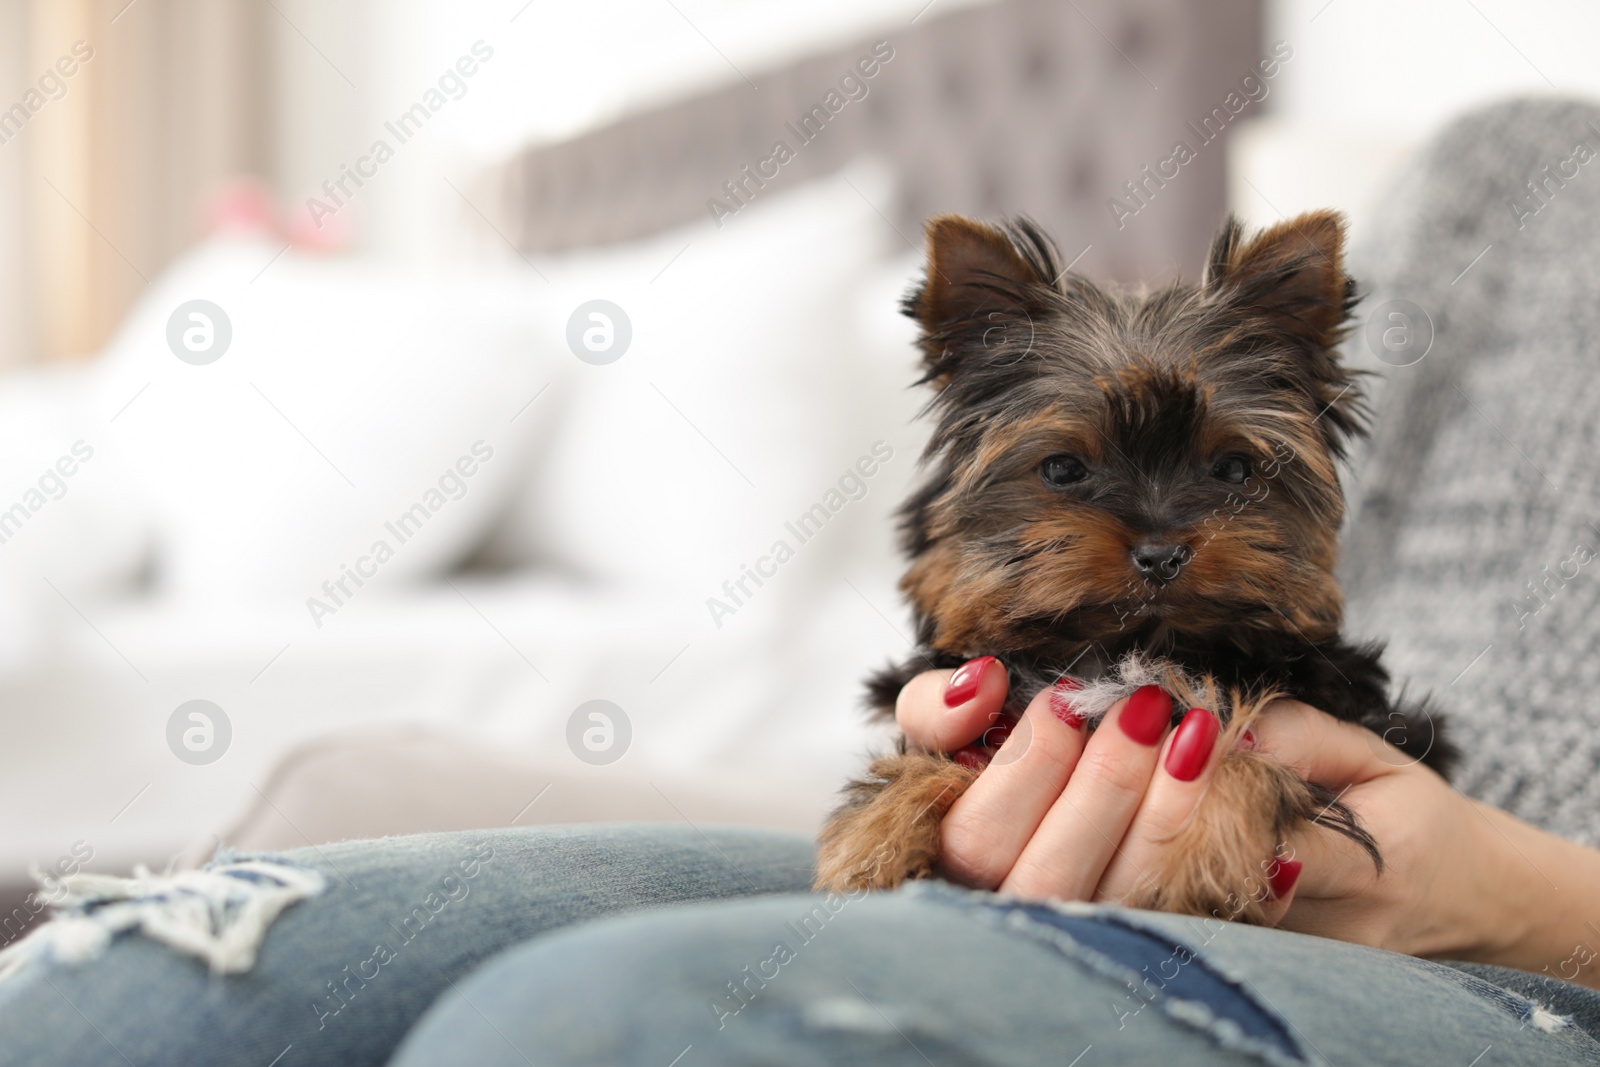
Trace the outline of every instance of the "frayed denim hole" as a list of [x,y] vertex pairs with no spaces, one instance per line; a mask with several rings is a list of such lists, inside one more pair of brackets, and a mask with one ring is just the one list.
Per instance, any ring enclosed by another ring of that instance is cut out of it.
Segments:
[[[1118,921],[1108,916],[1071,916],[1044,905],[1023,903],[985,904],[996,910],[1020,912],[1033,920],[1061,930],[1076,943],[1098,953],[1137,974],[1144,974],[1161,983],[1152,1003],[1168,999],[1203,1004],[1215,1018],[1232,1022],[1242,1034],[1262,1043],[1295,1060],[1304,1062],[1304,1054],[1281,1019],[1205,963],[1199,950]],[[1171,979],[1166,976],[1162,966],[1173,964],[1180,953],[1188,956]]]
[[34,961],[49,960],[62,965],[82,964],[99,957],[116,937],[135,931],[178,952],[202,959],[213,974],[236,974],[250,970],[267,932],[284,910],[325,890],[329,880],[313,868],[272,858],[258,858],[158,876],[139,866],[132,877],[80,873],[63,879],[69,890],[50,918],[0,952],[0,981],[21,971]]
[[1538,1001],[1515,991],[1507,989],[1471,972],[1447,964],[1408,959],[1407,964],[1420,972],[1451,982],[1478,998],[1504,1011],[1523,1025],[1532,1025],[1541,1032],[1552,1033],[1572,1025],[1572,1020],[1551,1010]]

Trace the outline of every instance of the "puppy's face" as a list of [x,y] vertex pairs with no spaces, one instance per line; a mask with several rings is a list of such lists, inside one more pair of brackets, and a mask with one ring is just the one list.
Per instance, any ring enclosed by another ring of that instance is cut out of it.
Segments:
[[927,381],[937,390],[929,481],[905,508],[905,533],[914,561],[904,583],[921,617],[924,641],[953,654],[1049,649],[1186,636],[1247,644],[1262,631],[1319,639],[1338,631],[1342,603],[1332,575],[1342,500],[1335,463],[1359,422],[1359,395],[1332,350],[1342,336],[1355,292],[1342,267],[1342,227],[1337,215],[1316,212],[1245,241],[1234,222],[1217,238],[1203,283],[1138,295],[1104,290],[1075,275],[1062,276],[1049,242],[1026,222],[1000,230],[950,215],[929,222],[929,276],[905,306],[921,325]]

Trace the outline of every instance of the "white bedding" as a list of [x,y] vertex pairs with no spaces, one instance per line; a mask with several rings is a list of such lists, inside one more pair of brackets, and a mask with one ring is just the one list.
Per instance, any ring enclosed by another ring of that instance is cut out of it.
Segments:
[[[607,773],[676,790],[714,782],[719,792],[785,805],[791,826],[812,825],[882,731],[868,728],[859,707],[863,674],[906,651],[909,626],[897,592],[892,512],[905,494],[921,443],[909,328],[895,308],[917,259],[867,201],[889,195],[872,172],[861,171],[757,204],[720,232],[707,223],[633,247],[538,264],[549,286],[520,270],[477,292],[472,360],[477,388],[454,388],[436,360],[451,357],[449,331],[421,331],[427,346],[390,331],[376,354],[346,332],[329,349],[288,354],[241,344],[236,367],[181,365],[149,342],[182,285],[140,309],[104,365],[50,386],[58,400],[40,404],[29,382],[0,383],[0,427],[11,408],[45,411],[0,460],[0,492],[17,494],[81,434],[103,442],[67,492],[0,548],[0,723],[0,882],[87,841],[104,867],[159,862],[216,832],[256,800],[269,770],[292,747],[326,734],[420,724],[549,766],[571,765],[566,719],[584,700],[613,700],[632,721],[632,747]],[[305,601],[358,550],[373,523],[403,507],[476,432],[520,407],[545,381],[553,383],[495,457],[505,475],[442,522],[435,541],[314,624]],[[634,309],[635,348],[609,368],[582,365],[560,343],[569,304],[597,293]],[[212,700],[229,716],[233,740],[220,761],[192,767],[167,749],[166,720],[181,702]],[[354,268],[292,263],[281,284],[318,285],[344,271],[356,306],[382,299],[389,282]],[[239,322],[279,314],[273,337],[293,336],[304,305],[278,307],[235,278]],[[358,385],[399,348],[381,404]],[[478,555],[510,570],[446,572],[446,565],[488,541]],[[207,406],[205,371],[221,367],[230,407]],[[790,525],[809,512],[828,521],[804,541]],[[163,399],[154,386],[115,416],[144,380],[172,385]],[[747,565],[769,575],[733,597]],[[459,291],[432,312],[445,321],[464,300]],[[329,289],[326,314],[352,304]],[[414,279],[387,290],[418,299]],[[271,381],[277,415],[258,402]],[[335,464],[362,489],[339,485]]]

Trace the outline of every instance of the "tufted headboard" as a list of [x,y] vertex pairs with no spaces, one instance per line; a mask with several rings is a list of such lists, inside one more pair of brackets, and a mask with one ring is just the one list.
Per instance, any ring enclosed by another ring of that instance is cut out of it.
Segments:
[[[1272,88],[1257,66],[1263,58],[1260,0],[1004,0],[943,15],[934,7],[912,24],[766,72],[751,72],[758,90],[742,82],[618,121],[572,140],[525,151],[496,174],[497,196],[514,241],[524,252],[549,252],[640,237],[738,204],[725,185],[737,179],[750,197],[836,170],[859,156],[873,154],[891,163],[902,190],[890,221],[913,242],[926,215],[952,211],[987,217],[1024,212],[1042,223],[1081,270],[1125,280],[1157,281],[1196,269],[1225,208],[1225,141],[1238,117],[1251,114]],[[857,67],[884,40],[894,54],[866,79]],[[1192,149],[1187,160],[1173,158],[1179,141]],[[790,148],[790,159],[774,158],[780,139]],[[1128,195],[1127,182],[1142,183],[1139,199]],[[745,172],[769,175],[762,187]],[[1255,76],[1248,94],[1240,86],[1246,75]],[[854,74],[848,97],[840,80]]]

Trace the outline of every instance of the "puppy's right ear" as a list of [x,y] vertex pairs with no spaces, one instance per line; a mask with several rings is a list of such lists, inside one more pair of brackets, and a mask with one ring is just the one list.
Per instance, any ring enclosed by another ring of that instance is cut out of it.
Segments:
[[999,229],[956,214],[931,218],[926,225],[928,260],[926,278],[906,296],[901,309],[921,325],[926,379],[941,388],[963,361],[987,353],[995,355],[1013,339],[1032,340],[1031,322],[1046,290],[1053,290],[1058,271],[1054,246],[1030,220],[1018,219]]

